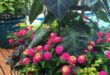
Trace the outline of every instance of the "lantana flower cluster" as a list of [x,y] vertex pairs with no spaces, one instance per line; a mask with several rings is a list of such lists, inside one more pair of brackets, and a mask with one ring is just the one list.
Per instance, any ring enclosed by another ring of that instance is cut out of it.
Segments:
[[[88,44],[88,46],[86,50],[84,50],[86,57],[88,58],[87,63],[88,64],[89,62],[89,67],[86,66],[80,70],[81,75],[85,74],[84,73],[84,71],[88,73],[91,73],[91,75],[94,75],[92,72],[92,69],[95,73],[96,71],[95,75],[110,75],[107,73],[110,71],[106,70],[109,68],[107,66],[110,64],[106,64],[109,62],[110,58],[110,39],[109,41],[110,37],[110,32],[106,33],[105,33],[101,31],[97,33],[98,39],[97,38],[95,43],[95,41],[90,41]],[[105,69],[103,65],[106,65],[106,69]],[[100,70],[97,69],[100,68]],[[90,69],[91,71],[91,72],[89,71]]]
[[101,31],[99,32],[98,32],[97,36],[98,34],[98,38],[96,42],[97,43],[104,43],[102,42],[106,43],[110,43],[110,32],[105,33]]
[[[32,67],[34,64],[34,70],[30,70],[29,68],[28,72],[29,70],[28,74],[31,75],[33,75],[34,72],[39,72],[37,71],[42,70],[42,73],[45,69],[49,71],[49,72],[51,71],[57,75],[57,74],[60,75],[79,75],[77,74],[84,75],[108,75],[108,72],[102,67],[110,58],[110,52],[107,53],[107,55],[104,55],[104,53],[101,53],[101,49],[99,48],[100,51],[97,51],[98,48],[96,47],[101,47],[98,45],[102,44],[101,42],[99,43],[92,41],[89,42],[88,45],[87,49],[84,50],[84,54],[76,56],[75,55],[71,55],[67,52],[65,52],[65,50],[62,44],[63,38],[64,37],[58,36],[58,34],[53,32],[54,33],[51,33],[49,38],[47,42],[43,45],[39,45],[34,47],[35,48],[30,48],[23,51],[23,59],[19,61],[23,66],[24,68],[25,66],[24,70],[27,66],[27,65]],[[100,32],[97,34],[99,38],[100,38],[104,37],[104,33],[102,36],[102,32]],[[51,64],[52,62],[52,66]],[[35,70],[36,69],[38,70]]]
[[8,35],[9,41],[10,46],[15,47],[17,47],[23,44],[26,46],[30,44],[29,43],[33,40],[34,34],[34,30],[33,32],[32,28],[27,27],[29,28],[25,28],[18,31],[16,31]]
[[106,51],[103,52],[106,52],[107,58],[110,59],[110,32],[105,33],[101,31],[96,35],[98,35],[98,39],[97,39],[96,43],[100,45],[98,46],[102,46],[100,47]]
[[[87,62],[87,58],[86,55],[81,55],[77,57],[73,55],[71,55],[67,52],[64,51],[64,47],[61,45],[57,45],[60,44],[62,41],[62,37],[58,36],[57,33],[51,33],[49,38],[46,44],[44,45],[39,45],[33,48],[24,50],[23,55],[26,56],[23,60],[23,63],[22,63],[25,67],[27,64],[34,63],[36,65],[37,65],[44,61],[50,62],[57,57],[58,57],[55,62],[56,64],[59,59],[60,61],[59,65],[60,64],[65,64],[61,66],[63,67],[61,68],[60,69],[60,70],[62,74],[63,75],[67,75],[71,74],[73,75],[77,75],[74,71],[73,69],[76,65],[77,63],[81,64],[85,64]],[[56,65],[55,63],[54,65]]]

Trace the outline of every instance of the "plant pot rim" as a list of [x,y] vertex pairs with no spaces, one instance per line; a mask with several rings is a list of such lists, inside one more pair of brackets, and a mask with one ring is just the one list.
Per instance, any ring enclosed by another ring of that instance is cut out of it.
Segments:
[[26,16],[21,16],[23,17],[17,18],[6,19],[2,20],[0,18],[0,24],[4,24],[5,22],[5,24],[18,22],[23,21],[24,21],[25,17]]
[[25,18],[26,15],[24,14],[16,14],[18,15],[15,14],[8,16],[8,14],[5,16],[0,16],[0,21],[10,21],[17,20]]

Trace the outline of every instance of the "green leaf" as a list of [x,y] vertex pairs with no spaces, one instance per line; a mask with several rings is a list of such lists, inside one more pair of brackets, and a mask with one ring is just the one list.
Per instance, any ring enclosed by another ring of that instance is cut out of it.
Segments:
[[63,45],[66,51],[67,51],[72,54],[78,55],[83,53],[83,49],[86,48],[88,40],[88,36],[89,37],[85,30],[82,28],[78,28],[81,26],[75,25],[74,26],[70,26],[62,29],[61,32],[61,36],[63,36]]
[[0,7],[0,14],[1,14],[7,9],[5,7],[1,6]]
[[49,11],[53,14],[59,19],[57,20],[61,20],[63,18],[65,14],[70,8],[72,6],[74,1],[72,0],[44,0],[44,3],[47,7],[48,11]]
[[79,71],[77,71],[81,68],[78,67],[77,68],[73,68],[73,70],[77,75],[81,75]]
[[[78,55],[83,53],[82,49],[83,50],[85,47],[86,49],[87,43],[89,39],[90,30],[88,26],[84,24],[83,20],[81,16],[77,13],[76,12],[74,13],[70,13],[66,14],[63,20],[62,21],[63,25],[66,25],[62,27],[61,28],[61,36],[63,37],[63,41],[62,45],[64,46],[65,50],[72,54]],[[76,17],[80,16],[79,18]]]
[[33,47],[43,40],[43,39],[47,33],[49,29],[49,26],[47,25],[41,25],[41,27],[40,28],[36,30],[34,37],[34,38],[28,47],[28,48],[32,48]]
[[31,24],[37,16],[43,11],[43,0],[34,0],[31,8],[29,17]]
[[28,71],[29,73],[28,68],[29,64],[27,64],[25,68],[26,75],[28,75]]
[[[109,6],[108,6],[107,0],[98,0],[96,3],[93,4],[92,6],[90,6],[91,9],[96,16],[99,21],[99,19],[102,19],[103,21],[105,21],[105,22],[109,22],[107,18],[110,15]],[[103,17],[101,16],[103,14]],[[101,11],[101,12],[100,12]],[[104,18],[103,17],[104,17]],[[105,18],[106,17],[106,18]]]
[[108,71],[109,73],[107,65],[103,65],[104,72],[105,70],[108,74]]
[[109,5],[109,1],[107,0],[101,0],[101,2],[103,5],[103,7],[106,12],[106,14],[110,16],[110,10],[108,9],[110,9]]
[[42,61],[41,64],[42,68],[46,67],[45,66],[45,61]]
[[106,13],[103,9],[100,9],[98,12],[99,18],[106,22],[110,22],[110,21]]

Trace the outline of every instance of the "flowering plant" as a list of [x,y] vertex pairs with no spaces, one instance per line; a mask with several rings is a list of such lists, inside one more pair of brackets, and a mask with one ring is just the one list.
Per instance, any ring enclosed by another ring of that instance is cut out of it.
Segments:
[[[21,57],[12,67],[12,68],[16,69],[22,73],[20,74],[31,75],[45,75],[43,74],[52,75],[109,75],[109,67],[108,67],[110,64],[108,63],[110,60],[110,52],[106,53],[108,54],[106,55],[101,51],[103,50],[100,45],[99,47],[99,42],[90,41],[88,44],[88,48],[83,51],[86,53],[76,56],[72,54],[71,56],[68,52],[65,51],[63,46],[59,44],[62,42],[63,37],[58,36],[57,33],[51,33],[49,38],[46,44],[42,45],[39,45],[32,48],[26,49],[22,52],[22,56]],[[100,33],[99,31],[98,36],[100,36],[99,33]],[[100,43],[101,45],[101,42]],[[20,67],[22,68],[19,68]]]
[[28,46],[31,41],[32,41],[34,35],[34,31],[31,27],[28,27],[21,29],[17,31],[13,32],[8,35],[9,43],[12,47],[17,47],[21,45],[23,45]]
[[105,33],[101,31],[96,35],[98,35],[98,39],[97,39],[96,43],[98,43],[100,47],[101,47],[105,50],[110,50],[110,45],[109,47],[110,43],[110,32]]

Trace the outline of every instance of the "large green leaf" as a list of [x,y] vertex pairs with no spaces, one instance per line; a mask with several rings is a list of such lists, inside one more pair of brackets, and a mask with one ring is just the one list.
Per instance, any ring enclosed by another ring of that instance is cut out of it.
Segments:
[[29,17],[31,24],[35,18],[43,11],[43,0],[34,0],[32,5]]
[[36,30],[34,37],[32,41],[28,47],[28,48],[32,48],[38,44],[38,43],[42,41],[49,29],[48,30],[48,26],[46,26],[42,25],[39,29]]
[[[31,22],[36,18],[38,14],[42,12],[42,7],[43,9],[42,5],[43,6],[42,4],[44,4],[46,5],[48,11],[49,11],[59,19],[57,20],[61,20],[64,16],[67,11],[71,9],[68,9],[72,6],[78,6],[79,3],[83,3],[79,5],[81,5],[85,6],[86,5],[88,7],[96,14],[97,18],[100,18],[98,14],[96,13],[101,9],[103,9],[105,12],[107,17],[107,15],[110,15],[110,10],[109,12],[110,6],[109,2],[110,2],[109,0],[82,0],[84,1],[80,0],[43,0],[43,3],[42,2],[42,0],[34,0],[31,10],[30,16],[30,20]],[[73,10],[77,8],[72,8]],[[87,10],[83,10],[81,11],[85,11]]]
[[84,49],[86,48],[89,38],[90,29],[89,28],[86,24],[85,26],[85,23],[84,23],[82,18],[79,14],[75,12],[76,13],[70,13],[66,14],[63,20],[62,19],[62,23],[66,26],[63,26],[61,29],[61,36],[63,37],[63,41],[62,45],[63,45],[66,51],[68,51],[68,52],[73,54],[76,55],[82,54]]
[[106,22],[110,22],[110,20],[107,15],[105,11],[103,9],[98,11],[99,18]]
[[[102,19],[104,21],[109,22],[109,18],[108,15],[110,15],[109,6],[107,3],[107,0],[99,0],[96,2],[91,6],[90,7],[91,9],[95,14],[98,19]],[[104,18],[101,17],[102,14]],[[107,20],[107,18],[108,18],[108,19]]]
[[53,14],[58,17],[59,20],[61,20],[61,19],[64,15],[69,9],[73,4],[74,1],[72,0],[44,0],[44,4],[46,5],[48,10]]
[[63,45],[66,51],[68,51],[68,52],[73,54],[78,55],[83,53],[84,48],[86,48],[88,40],[88,36],[89,38],[88,34],[87,34],[85,29],[80,27],[81,26],[73,25],[75,26],[70,26],[63,29],[62,28],[61,35],[62,37],[63,35]]
[[110,7],[109,8],[110,1],[106,0],[101,0],[102,5],[103,3],[103,7],[104,7],[107,14],[108,15],[110,16],[110,9],[109,11]]

